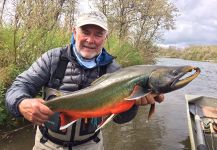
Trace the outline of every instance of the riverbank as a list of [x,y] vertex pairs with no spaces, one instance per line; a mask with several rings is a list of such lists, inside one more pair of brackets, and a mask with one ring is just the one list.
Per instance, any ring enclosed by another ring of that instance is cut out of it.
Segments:
[[32,148],[34,144],[35,129],[33,125],[32,124],[28,124],[28,125],[22,127],[15,130],[11,130],[6,132],[1,132],[0,144],[1,150],[28,150],[32,149]]
[[[171,56],[166,55],[168,56],[161,55],[161,58],[176,59],[181,59],[185,60],[189,60],[191,59],[181,58],[182,57],[179,58]],[[217,63],[217,60],[207,59],[209,60],[199,60],[200,62],[204,62]],[[193,61],[199,61],[197,60],[191,60]]]
[[197,61],[210,62],[217,63],[217,45],[212,45],[210,46],[190,46],[183,49],[180,49],[175,47],[163,48],[159,48],[159,56],[161,57],[178,58],[179,58],[187,60],[193,60]]
[[21,130],[24,130],[30,126],[33,126],[32,123],[31,123],[23,118],[15,119],[15,117],[12,121],[8,121],[7,124],[0,125],[0,142],[10,138],[13,134],[17,134],[16,133],[21,131],[22,132]]

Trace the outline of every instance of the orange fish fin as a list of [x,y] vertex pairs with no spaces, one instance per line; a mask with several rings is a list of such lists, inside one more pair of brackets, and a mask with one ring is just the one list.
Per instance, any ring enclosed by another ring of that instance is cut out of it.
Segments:
[[77,120],[74,120],[69,123],[63,126],[60,126],[60,130],[65,130],[70,126],[74,124]]
[[65,113],[60,113],[60,130],[61,130],[65,129],[71,125],[68,124],[72,124],[77,120],[71,116],[70,116]]
[[128,97],[123,100],[137,100],[145,96],[149,93],[151,92],[148,90],[146,90],[142,87],[138,85],[136,85],[133,90],[129,97]]
[[102,123],[98,125],[98,128],[94,131],[96,132],[106,125],[108,123],[114,118],[115,114],[112,114],[106,118]]

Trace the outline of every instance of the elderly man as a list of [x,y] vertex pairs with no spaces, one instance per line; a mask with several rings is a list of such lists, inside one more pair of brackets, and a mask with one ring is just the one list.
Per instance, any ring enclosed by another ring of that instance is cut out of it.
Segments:
[[[95,132],[97,125],[101,123],[102,118],[83,118],[77,121],[66,129],[64,130],[54,130],[48,122],[54,122],[57,126],[59,123],[59,117],[60,113],[54,113],[42,103],[46,100],[48,100],[54,96],[52,89],[58,90],[66,93],[82,89],[89,86],[91,82],[98,78],[104,74],[113,72],[119,69],[121,67],[114,61],[114,57],[107,53],[103,46],[106,40],[108,33],[107,19],[101,12],[95,11],[90,11],[90,12],[80,15],[77,19],[76,25],[74,29],[71,44],[63,48],[57,48],[50,50],[44,54],[27,70],[18,76],[12,85],[8,90],[6,94],[6,103],[9,110],[14,116],[22,116],[34,124],[38,125],[36,133],[35,144],[33,148],[35,150],[48,149],[52,149],[95,150],[103,150],[103,140],[101,131]],[[163,99],[163,94],[155,98],[150,94],[138,101],[137,105],[134,106],[129,110],[118,115],[112,120],[117,123],[124,123],[133,119],[137,112],[138,105],[142,105],[155,103],[155,101],[161,102]],[[44,91],[44,98],[34,98],[43,87]]]

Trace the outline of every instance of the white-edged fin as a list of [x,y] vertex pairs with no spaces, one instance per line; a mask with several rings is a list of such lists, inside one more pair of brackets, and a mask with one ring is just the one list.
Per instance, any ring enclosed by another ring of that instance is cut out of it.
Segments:
[[129,97],[123,99],[126,100],[137,100],[145,96],[151,92],[149,90],[145,90],[143,87],[136,85],[138,86],[135,86],[133,91]]
[[59,130],[65,130],[66,129],[77,121],[78,120],[73,120],[73,121],[63,126],[61,126]]
[[111,114],[105,121],[101,123],[95,131],[96,132],[106,125],[108,123],[114,118],[115,114]]

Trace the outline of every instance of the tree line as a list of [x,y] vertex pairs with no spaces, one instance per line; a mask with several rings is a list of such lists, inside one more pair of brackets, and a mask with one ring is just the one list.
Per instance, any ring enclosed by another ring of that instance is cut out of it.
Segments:
[[176,47],[162,48],[159,49],[159,54],[162,58],[163,57],[179,58],[183,59],[199,61],[207,61],[217,63],[217,46],[215,45],[193,45],[186,47],[182,49],[177,49]]

